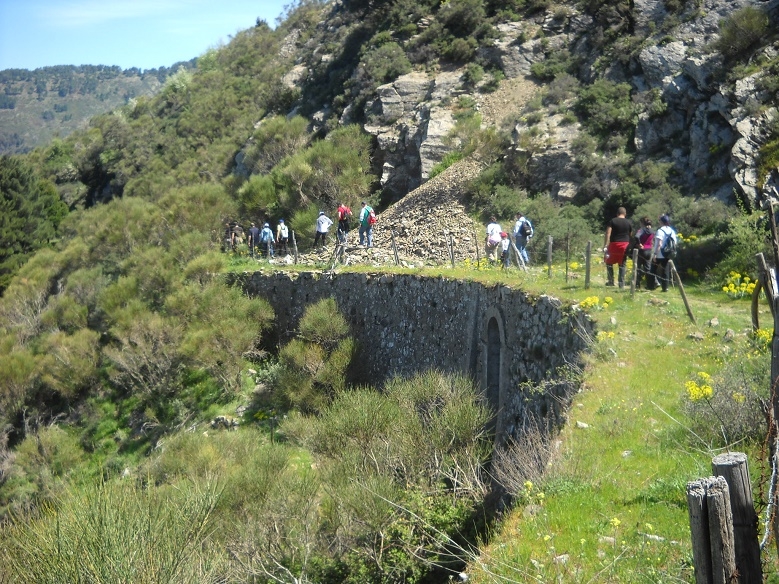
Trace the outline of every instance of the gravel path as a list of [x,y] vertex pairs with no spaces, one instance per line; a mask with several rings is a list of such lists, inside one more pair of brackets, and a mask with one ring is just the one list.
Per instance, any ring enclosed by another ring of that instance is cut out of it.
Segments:
[[[400,264],[407,266],[438,265],[450,262],[449,247],[453,242],[455,261],[476,260],[476,245],[483,258],[484,226],[469,217],[465,208],[466,185],[483,171],[487,163],[469,157],[454,164],[437,176],[423,184],[381,213],[374,228],[374,248],[367,249],[357,246],[358,235],[356,228],[350,235],[344,259],[346,264],[393,265],[396,261],[391,239],[393,232]],[[493,125],[505,130],[510,129],[523,107],[539,91],[539,85],[523,77],[503,81],[494,93],[477,95],[477,105],[485,126]],[[327,249],[302,255],[300,262],[312,265],[333,260],[332,245]]]

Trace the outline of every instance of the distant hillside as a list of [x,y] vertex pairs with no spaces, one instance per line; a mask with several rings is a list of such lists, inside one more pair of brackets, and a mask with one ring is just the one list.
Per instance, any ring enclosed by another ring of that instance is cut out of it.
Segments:
[[155,95],[169,76],[181,67],[194,68],[195,59],[156,69],[141,70],[137,68],[123,70],[117,66],[92,65],[43,67],[32,71],[24,69],[9,69],[0,71],[0,154],[25,152],[49,142],[56,136],[64,137],[79,128],[85,127],[91,117],[110,111],[124,104],[132,97]]

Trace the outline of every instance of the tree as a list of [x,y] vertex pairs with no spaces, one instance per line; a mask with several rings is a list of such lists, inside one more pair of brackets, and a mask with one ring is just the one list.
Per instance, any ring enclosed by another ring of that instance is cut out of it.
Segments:
[[68,211],[67,206],[61,201],[53,184],[40,178],[29,164],[18,157],[2,156],[0,160],[0,294],[7,287],[12,277],[33,252],[45,245],[56,237],[58,226]]

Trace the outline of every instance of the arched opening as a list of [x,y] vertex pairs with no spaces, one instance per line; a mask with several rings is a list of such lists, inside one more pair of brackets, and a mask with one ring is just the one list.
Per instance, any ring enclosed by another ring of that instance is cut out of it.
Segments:
[[486,396],[489,404],[498,412],[500,404],[500,383],[501,361],[501,337],[499,324],[496,318],[492,317],[488,323],[487,329],[486,366]]

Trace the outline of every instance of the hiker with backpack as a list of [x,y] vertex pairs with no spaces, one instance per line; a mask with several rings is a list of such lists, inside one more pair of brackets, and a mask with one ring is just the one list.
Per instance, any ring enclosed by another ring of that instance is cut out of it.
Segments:
[[350,227],[350,219],[352,216],[352,211],[345,203],[341,203],[337,210],[338,229],[337,233],[339,242],[345,245],[347,242],[347,237]]
[[251,226],[248,233],[248,241],[251,258],[254,259],[255,257],[255,250],[259,242],[260,231],[253,221],[251,222]]
[[369,248],[373,246],[372,234],[373,226],[377,221],[377,219],[373,208],[364,201],[362,203],[362,208],[359,217],[359,242],[360,246],[367,245]]
[[617,211],[617,216],[611,219],[607,225],[604,240],[604,258],[607,269],[607,279],[606,286],[614,286],[614,265],[618,265],[618,284],[619,288],[624,288],[626,267],[627,249],[630,243],[632,231],[632,224],[626,218],[627,210],[623,207],[619,207]]
[[502,230],[500,225],[497,222],[496,217],[492,216],[489,223],[486,228],[485,246],[486,256],[488,260],[491,264],[494,264],[496,260],[496,256],[497,248],[501,241],[501,235]]
[[527,245],[533,234],[533,228],[531,222],[520,212],[516,212],[516,220],[513,232],[517,249],[525,264],[528,265],[529,261],[526,249]]
[[654,235],[654,244],[651,258],[653,266],[653,274],[660,283],[662,292],[667,292],[668,286],[670,279],[670,270],[668,264],[669,260],[675,259],[678,240],[677,232],[670,226],[670,218],[668,214],[662,214],[659,219],[661,225]]
[[287,247],[289,239],[289,230],[283,219],[279,219],[276,232],[276,245],[278,250],[281,255],[282,252],[285,256],[289,254],[288,253]]
[[648,290],[654,290],[657,286],[657,281],[652,271],[652,266],[651,257],[654,244],[654,233],[651,220],[647,217],[640,218],[641,227],[636,233],[634,240],[634,247],[638,249],[638,271],[636,285],[636,289],[640,289],[642,280],[645,279],[645,288]]
[[274,236],[272,231],[270,228],[269,223],[264,223],[264,227],[260,233],[260,246],[263,253],[266,257],[274,257],[274,252],[273,246]]

